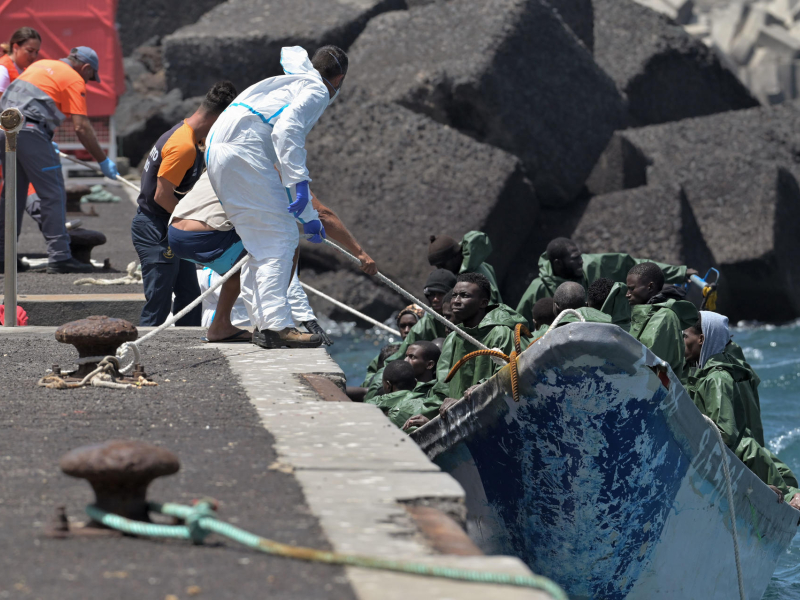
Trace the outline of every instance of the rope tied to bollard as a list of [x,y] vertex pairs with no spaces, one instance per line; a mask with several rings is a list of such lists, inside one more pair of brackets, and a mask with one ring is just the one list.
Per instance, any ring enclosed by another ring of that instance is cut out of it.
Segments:
[[503,585],[534,589],[547,593],[556,600],[568,600],[566,595],[557,584],[545,577],[534,575],[513,575],[478,571],[360,555],[317,550],[316,549],[285,544],[259,536],[218,519],[215,510],[216,502],[211,499],[204,499],[191,506],[169,503],[148,503],[148,510],[183,520],[184,525],[168,525],[136,521],[107,512],[93,505],[86,506],[86,512],[91,519],[108,527],[128,534],[149,537],[191,540],[195,544],[202,544],[206,537],[212,533],[224,536],[249,548],[275,556],[336,565],[358,567],[468,582]]
[[120,372],[118,358],[113,356],[103,357],[85,357],[76,361],[79,365],[99,360],[97,368],[85,376],[80,382],[68,382],[56,374],[46,375],[37,382],[37,386],[52,389],[75,389],[87,386],[115,389],[131,389],[144,386],[153,386],[158,385],[141,377],[134,383],[117,383],[115,373]]

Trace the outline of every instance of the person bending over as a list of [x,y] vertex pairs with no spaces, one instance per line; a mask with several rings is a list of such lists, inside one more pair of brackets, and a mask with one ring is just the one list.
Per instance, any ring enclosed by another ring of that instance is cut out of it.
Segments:
[[626,283],[616,282],[608,278],[600,278],[591,284],[587,290],[588,298],[587,305],[610,316],[613,324],[618,325],[626,331],[630,330],[631,308],[626,296],[627,292]]
[[800,509],[796,477],[784,463],[763,445],[763,436],[759,441],[756,437],[762,430],[756,389],[758,384],[750,367],[731,352],[730,334],[727,317],[712,312],[701,311],[699,321],[684,331],[686,365],[696,365],[697,370],[687,378],[686,388],[697,408],[717,425],[725,443],[747,467],[778,494],[780,502],[785,497],[793,507]]
[[[542,297],[552,297],[559,285],[567,281],[579,282],[585,288],[598,279],[608,278],[615,282],[625,282],[627,273],[636,264],[644,262],[653,262],[648,259],[638,259],[622,253],[582,254],[577,244],[569,238],[554,238],[539,259],[539,274],[526,290],[517,307],[517,311],[531,322],[533,305]],[[698,273],[693,269],[688,269],[684,266],[673,266],[657,263],[664,273],[668,283],[684,283],[690,275]]]
[[[527,325],[525,319],[506,305],[490,305],[491,285],[487,278],[478,273],[462,273],[458,278],[454,288],[451,306],[455,317],[461,325],[461,328],[488,348],[497,348],[508,356],[514,349],[514,329],[518,323]],[[442,414],[455,402],[464,396],[466,391],[492,377],[501,367],[488,356],[480,356],[464,364],[449,383],[449,396],[440,409]],[[479,349],[452,331],[446,338],[437,370],[437,379],[443,382],[452,367],[467,354]],[[530,340],[525,340],[525,346]]]
[[626,282],[627,290],[626,296],[631,308],[631,324],[629,333],[652,351],[657,356],[668,363],[677,377],[681,377],[685,361],[684,353],[683,330],[695,324],[699,316],[697,309],[691,302],[671,299],[664,302],[658,302],[658,297],[664,285],[664,274],[657,264],[648,262],[635,265],[628,273]]
[[[177,257],[168,239],[168,227],[170,219],[182,199],[195,185],[203,173],[204,159],[199,146],[224,110],[230,105],[236,95],[236,90],[230,82],[222,81],[217,83],[209,90],[199,108],[188,118],[177,124],[160,136],[149,154],[143,169],[137,212],[131,226],[132,240],[140,261],[146,301],[139,320],[142,326],[158,326],[165,322],[170,312],[177,313],[200,295],[195,265]],[[197,307],[175,323],[179,326],[201,326],[202,306]],[[206,235],[215,242],[220,238],[220,242],[237,237],[230,224],[222,223],[219,227],[228,227],[219,233],[210,232]],[[219,272],[213,265],[215,258],[203,261]],[[230,325],[227,333],[233,333]],[[229,255],[219,260],[228,260]]]
[[428,259],[431,266],[445,269],[456,275],[463,273],[479,273],[483,275],[489,280],[492,290],[491,301],[493,305],[502,303],[494,268],[486,262],[492,251],[492,245],[487,235],[479,231],[469,231],[459,242],[447,235],[430,236]]

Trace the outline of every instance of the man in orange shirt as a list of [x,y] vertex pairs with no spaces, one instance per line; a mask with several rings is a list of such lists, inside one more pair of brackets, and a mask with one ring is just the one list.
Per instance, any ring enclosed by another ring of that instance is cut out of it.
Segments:
[[[168,233],[169,218],[183,196],[189,192],[203,173],[205,162],[198,144],[203,140],[219,116],[236,97],[236,90],[230,82],[222,81],[212,87],[196,112],[161,135],[150,152],[142,173],[140,194],[137,200],[139,207],[131,228],[133,244],[140,259],[146,302],[140,318],[140,326],[158,326],[165,322],[171,310],[175,315],[200,294],[195,264],[178,258],[169,246]],[[201,326],[202,304],[176,322],[177,326]]]
[[[71,114],[77,137],[98,163],[106,176],[114,180],[118,174],[115,163],[102,151],[87,115],[86,96],[86,81],[99,81],[99,61],[94,49],[83,46],[72,49],[68,57],[58,60],[41,60],[33,63],[8,87],[0,100],[0,111],[15,106],[25,115],[25,124],[18,136],[17,149],[17,229],[19,233],[26,204],[29,183],[33,184],[40,199],[41,220],[39,224],[48,248],[47,273],[91,272],[92,266],[73,259],[69,247],[70,239],[66,229],[66,193],[60,162],[52,144],[53,133],[67,116]],[[0,200],[0,248],[4,246],[5,193]],[[0,131],[0,158],[5,169],[5,135]]]

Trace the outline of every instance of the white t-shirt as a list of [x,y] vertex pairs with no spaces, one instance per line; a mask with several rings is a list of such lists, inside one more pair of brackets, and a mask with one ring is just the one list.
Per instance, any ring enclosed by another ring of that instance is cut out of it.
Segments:
[[0,66],[0,93],[4,93],[10,84],[11,81],[9,72],[5,66]]
[[210,182],[207,171],[205,171],[193,187],[178,203],[172,214],[170,221],[174,218],[194,220],[204,223],[215,230],[228,231],[232,229],[233,225],[228,218]]

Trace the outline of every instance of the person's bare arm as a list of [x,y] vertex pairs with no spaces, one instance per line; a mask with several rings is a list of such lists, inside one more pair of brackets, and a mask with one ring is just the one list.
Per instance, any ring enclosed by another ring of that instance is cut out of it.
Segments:
[[378,270],[377,266],[372,258],[366,254],[358,242],[353,236],[335,213],[320,202],[312,192],[311,197],[313,206],[318,212],[322,223],[325,228],[326,234],[333,240],[339,243],[361,261],[361,270],[369,275],[375,275]]
[[165,178],[161,177],[157,177],[157,186],[154,198],[155,202],[171,214],[176,207],[179,201],[175,194],[175,185]]
[[84,115],[72,114],[72,118],[74,129],[79,140],[84,147],[98,163],[105,161],[107,157],[105,152],[101,148],[96,136],[95,132],[88,117]]

